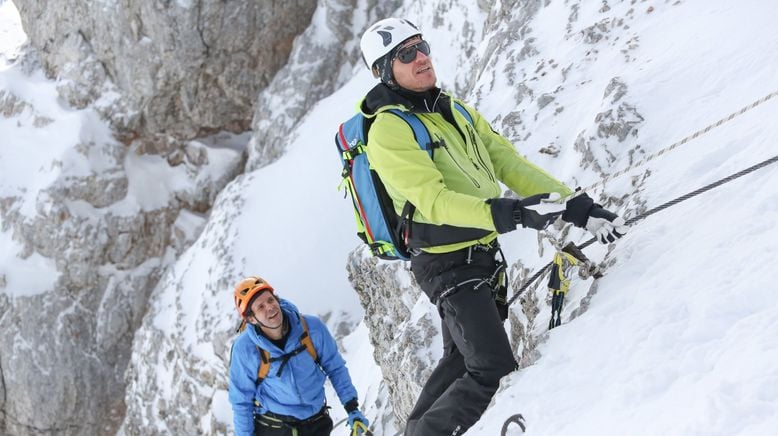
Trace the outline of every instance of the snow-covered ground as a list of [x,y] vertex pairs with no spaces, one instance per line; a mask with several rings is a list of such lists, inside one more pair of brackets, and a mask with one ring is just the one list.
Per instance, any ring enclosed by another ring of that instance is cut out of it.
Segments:
[[[540,348],[541,358],[533,365],[504,379],[490,409],[468,435],[497,435],[507,415],[522,413],[528,424],[527,435],[778,435],[778,312],[774,270],[778,244],[778,163],[639,222],[608,256],[616,262],[608,268],[586,312],[555,329]],[[608,173],[626,167],[630,160],[623,147],[637,143],[650,154],[778,89],[778,34],[773,27],[778,14],[776,1],[706,1],[618,3],[602,13],[603,1],[579,7],[577,25],[591,25],[599,14],[616,16],[633,7],[629,31],[620,27],[610,33],[611,42],[589,47],[578,38],[563,38],[570,13],[568,2],[554,1],[539,12],[532,25],[537,53],[523,64],[529,72],[540,60],[562,66],[532,82],[539,89],[553,92],[565,67],[567,87],[529,124],[533,133],[526,143],[516,143],[521,152],[569,184],[587,186],[599,180],[595,171],[578,169],[581,156],[572,148],[578,134],[592,127],[610,79],[618,76],[628,87],[627,99],[644,117],[637,137],[624,143],[607,143],[613,160],[602,150],[593,151]],[[261,274],[305,313],[340,313],[349,320],[363,315],[345,274],[345,255],[357,245],[349,202],[338,191],[339,171],[333,136],[338,123],[351,114],[358,99],[374,83],[366,70],[358,69],[352,82],[316,105],[298,131],[295,143],[280,161],[244,176],[242,213],[231,221],[235,266],[246,274]],[[36,190],[65,169],[59,164],[88,165],[72,149],[83,135],[107,135],[106,126],[92,111],[63,108],[53,85],[40,72],[27,77],[7,62],[25,39],[11,2],[0,3],[0,88],[21,95],[36,108],[10,118],[0,117],[0,196],[30,195],[28,213],[35,213]],[[650,208],[778,154],[778,96],[631,173],[609,183],[604,190],[612,195],[631,191],[630,177],[651,170],[639,194]],[[54,265],[35,255],[23,260],[16,257],[20,249],[7,232],[0,232],[0,274],[7,284],[0,291],[16,296],[47,288],[39,271],[53,271]],[[373,417],[380,371],[374,362],[366,328],[362,323],[343,341],[350,370],[369,415]],[[492,121],[514,109],[513,88],[500,76],[494,91],[490,75],[480,77],[471,100]],[[520,258],[534,268],[550,261],[549,252],[538,258],[534,233],[523,231],[502,238],[509,261]],[[429,35],[440,78],[452,87],[462,74],[440,28]],[[195,244],[185,258],[207,270],[209,255],[206,244]],[[215,418],[230,422],[231,414],[224,394],[215,397]],[[581,298],[592,282],[575,279],[568,299]],[[228,291],[216,304],[226,317],[232,315]],[[562,151],[556,159],[537,151],[552,142]],[[606,253],[602,247],[593,247],[586,252],[599,261]],[[53,119],[45,128],[35,127],[35,116]],[[489,70],[503,72],[509,59],[502,59]],[[477,56],[484,56],[490,36],[486,34]],[[154,199],[139,193],[134,200],[139,204]],[[332,417],[337,421],[345,415],[335,406]],[[424,14],[430,11],[412,6],[407,11]],[[596,49],[599,55],[589,58],[581,53]],[[330,389],[330,403],[338,401]]]
[[[609,256],[617,261],[607,269],[587,312],[550,332],[537,363],[504,379],[492,407],[467,435],[496,435],[507,417],[521,412],[527,421],[527,435],[778,435],[778,337],[778,304],[775,297],[774,258],[778,244],[778,163],[763,169],[673,207],[636,224]],[[778,7],[774,2],[716,2],[642,3],[636,8],[644,15],[650,6],[656,16],[629,23],[640,36],[631,64],[615,59],[597,64],[569,82],[606,79],[618,74],[629,86],[628,97],[645,119],[636,142],[651,154],[778,90],[778,34],[772,30]],[[613,194],[628,190],[631,176],[651,171],[640,193],[650,209],[778,154],[778,96],[606,185],[606,192]],[[574,52],[576,42],[559,39],[566,15],[559,1],[543,13],[558,15],[538,18],[537,39],[561,54]],[[569,296],[573,300],[587,292],[591,281],[574,280]],[[575,135],[580,127],[560,126],[562,134]],[[566,172],[571,160],[556,163]],[[592,247],[587,254],[602,252],[602,248]],[[628,166],[621,160],[612,170]],[[585,186],[598,180],[586,179],[580,182]],[[520,434],[514,424],[508,434]]]

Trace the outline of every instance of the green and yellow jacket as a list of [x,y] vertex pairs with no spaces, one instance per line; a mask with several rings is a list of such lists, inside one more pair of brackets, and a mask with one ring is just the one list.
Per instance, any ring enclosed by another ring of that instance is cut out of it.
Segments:
[[[489,206],[484,200],[501,196],[500,180],[521,197],[548,192],[557,192],[564,197],[572,192],[567,186],[521,156],[509,141],[492,130],[487,121],[474,109],[457,100],[473,118],[473,126],[454,107],[452,97],[436,88],[421,94],[403,90],[395,91],[380,83],[370,91],[359,106],[365,117],[374,118],[368,134],[368,158],[383,182],[398,214],[402,212],[406,200],[415,206],[410,246],[414,246],[414,236],[424,233],[416,229],[418,223],[423,227],[443,226],[423,243],[416,242],[415,246],[429,253],[451,252],[477,243],[487,244],[497,237]],[[434,144],[432,160],[427,151],[420,148],[409,125],[402,119],[388,110],[397,109],[414,113],[426,127]],[[434,235],[447,234],[448,238]]]

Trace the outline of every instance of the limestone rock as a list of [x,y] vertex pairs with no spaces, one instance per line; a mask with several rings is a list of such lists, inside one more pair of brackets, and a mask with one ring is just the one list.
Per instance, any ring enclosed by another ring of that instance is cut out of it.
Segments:
[[351,253],[347,265],[349,279],[360,298],[360,302],[365,311],[365,320],[370,332],[370,339],[374,349],[374,358],[382,370],[397,420],[403,425],[412,408],[421,389],[442,354],[440,343],[440,320],[436,309],[415,283],[409,270],[407,262],[384,262],[370,256],[364,247]]
[[253,135],[249,147],[249,158],[247,170],[252,170],[272,162],[277,159],[294,139],[293,132],[303,117],[316,102],[333,92],[350,79],[353,67],[363,65],[356,35],[361,35],[368,24],[392,14],[402,3],[398,0],[384,1],[369,5],[367,9],[358,8],[356,0],[320,0],[310,27],[303,32],[295,43],[287,63],[260,94],[252,122]]
[[189,139],[222,130],[244,131],[249,128],[257,93],[266,86],[287,60],[294,38],[307,27],[316,5],[315,0],[298,0],[282,2],[208,2],[200,0],[148,2],[136,1],[85,2],[77,0],[16,0],[24,28],[32,44],[38,51],[49,74],[60,79],[60,92],[73,106],[81,108],[93,104],[120,129],[142,136],[153,134],[171,135],[180,139]]
[[[18,259],[45,259],[53,265],[50,289],[23,289],[21,295],[9,299],[5,292],[19,292],[18,285],[11,290],[4,274],[0,280],[0,377],[0,433],[19,435],[56,434],[114,434],[125,417],[124,374],[129,361],[133,337],[147,310],[148,296],[169,262],[174,228],[178,229],[177,244],[179,251],[192,244],[202,227],[203,218],[196,218],[197,211],[208,210],[223,186],[239,172],[243,162],[238,151],[227,149],[210,149],[195,141],[189,144],[191,158],[177,168],[166,167],[166,161],[158,156],[139,157],[135,151],[115,141],[77,142],[66,150],[60,162],[51,162],[53,177],[42,185],[22,188],[21,193],[34,192],[33,210],[26,210],[25,202],[30,200],[20,195],[0,198],[0,224],[19,246]],[[149,192],[138,192],[139,174],[152,167],[161,181],[167,177],[178,180],[169,193],[157,188],[161,204],[145,208],[137,206]],[[34,114],[36,106],[17,98],[17,105]],[[194,215],[182,221],[181,215]],[[215,156],[210,164],[208,154]]]

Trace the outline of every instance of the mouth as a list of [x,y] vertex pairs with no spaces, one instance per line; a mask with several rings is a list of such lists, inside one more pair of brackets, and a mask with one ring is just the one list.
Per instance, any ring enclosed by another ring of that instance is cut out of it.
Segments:
[[427,72],[432,70],[432,67],[430,66],[425,66],[417,71],[416,74],[423,74]]
[[268,316],[268,320],[273,320],[277,318],[280,313],[281,312],[277,312],[272,315]]

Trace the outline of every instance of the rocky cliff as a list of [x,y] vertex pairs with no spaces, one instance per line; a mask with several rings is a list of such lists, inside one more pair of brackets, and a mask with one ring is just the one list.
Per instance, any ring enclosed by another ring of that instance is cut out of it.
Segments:
[[196,0],[162,1],[109,1],[89,2],[77,1],[16,0],[29,41],[39,54],[49,75],[59,79],[60,94],[74,107],[96,106],[125,136],[147,138],[152,134],[188,139],[223,130],[242,132],[249,128],[258,92],[267,86],[281,67],[285,65],[295,37],[308,27],[317,2],[310,0],[300,0],[270,3],[242,1],[228,3]]
[[[472,103],[525,154],[573,186],[585,185],[643,153],[635,139],[644,117],[629,93],[633,82],[608,71],[616,58],[625,66],[633,61],[640,37],[630,24],[647,9],[635,1],[592,6],[580,1],[554,2],[517,1],[499,2],[440,1],[411,4],[340,0],[307,2],[203,2],[53,2],[17,0],[31,43],[28,72],[40,65],[55,81],[58,92],[85,117],[110,119],[112,134],[74,137],[62,162],[50,162],[57,177],[0,200],[0,226],[20,244],[20,257],[51,259],[57,272],[50,287],[28,296],[0,295],[0,431],[13,434],[114,434],[120,426],[126,434],[229,434],[231,425],[225,387],[234,312],[225,293],[239,276],[263,272],[274,260],[299,261],[303,249],[330,255],[332,246],[357,245],[351,230],[328,229],[311,240],[270,247],[246,239],[249,229],[273,230],[268,217],[286,219],[301,228],[300,216],[341,220],[309,192],[290,192],[293,202],[276,201],[288,175],[271,165],[294,144],[310,141],[332,149],[331,132],[310,132],[309,117],[320,117],[335,125],[356,103],[351,77],[361,71],[357,39],[366,25],[391,13],[415,18],[433,44],[433,55],[443,86]],[[373,354],[383,376],[366,389],[377,399],[366,405],[372,421],[401,426],[440,352],[438,314],[414,284],[405,264],[378,262],[359,250],[341,257],[363,308]],[[508,324],[522,366],[537,360],[549,314],[543,286],[529,290],[514,306]],[[536,250],[549,254],[549,245],[526,235],[506,238],[514,289],[541,264]],[[55,117],[18,94],[0,94],[0,113],[6,118],[45,128]],[[330,107],[347,107],[336,114],[316,112],[318,105],[343,85],[350,98]],[[316,156],[295,157],[299,173],[318,178]],[[582,297],[567,302],[574,317],[597,289],[589,283]],[[630,192],[597,191],[603,204],[621,204]],[[354,324],[331,312],[329,326],[347,336]],[[239,132],[251,127],[251,138],[218,135],[204,138],[200,135],[223,130]],[[573,171],[558,163],[571,156],[581,166]],[[295,216],[287,212],[302,202],[314,205]],[[640,209],[640,197],[632,197],[625,210]],[[548,28],[553,28],[559,45],[549,43]],[[13,280],[0,276],[0,290]],[[148,202],[146,190],[161,194]],[[609,263],[606,251],[595,261]],[[172,178],[186,182],[162,186]],[[578,230],[562,229],[579,238]],[[391,404],[381,395],[387,389]]]
[[[67,112],[73,135],[56,138],[62,156],[45,163],[46,176],[31,175],[30,182],[0,200],[0,226],[19,246],[17,257],[23,260],[39,259],[52,266],[46,287],[20,290],[14,271],[2,274],[0,300],[0,434],[114,434],[126,417],[125,374],[130,358],[132,341],[148,308],[148,298],[167,266],[195,241],[219,192],[244,169],[246,136],[231,135],[249,130],[258,94],[287,61],[295,37],[308,27],[316,2],[130,2],[16,1],[29,42],[27,53],[18,63],[29,81],[42,68],[50,79],[50,99],[42,101],[20,88],[0,91],[0,115],[31,135],[58,127]],[[111,124],[100,128],[100,118]]]

